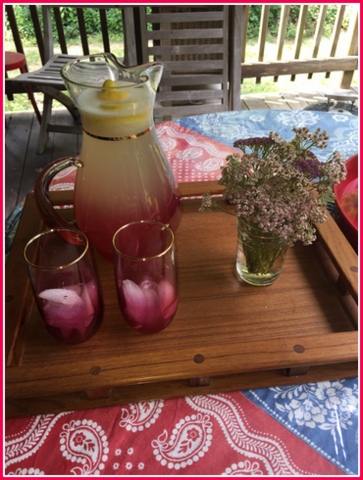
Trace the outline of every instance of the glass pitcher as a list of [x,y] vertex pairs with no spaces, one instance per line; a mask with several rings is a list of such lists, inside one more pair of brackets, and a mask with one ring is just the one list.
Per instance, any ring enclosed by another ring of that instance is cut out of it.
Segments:
[[38,178],[35,187],[35,198],[40,214],[49,227],[63,227],[68,224],[53,207],[49,199],[48,190],[51,181],[60,170],[73,165],[77,167],[74,196],[74,212],[76,223],[104,258],[112,261],[112,236],[123,225],[136,220],[155,220],[168,225],[175,231],[180,219],[181,205],[172,171],[159,142],[153,120],[153,110],[156,91],[162,74],[163,64],[156,62],[129,68],[119,63],[114,55],[106,53],[77,58],[62,68],[62,76],[73,100],[80,111],[83,131],[80,158],[64,158],[54,162],[44,169]]

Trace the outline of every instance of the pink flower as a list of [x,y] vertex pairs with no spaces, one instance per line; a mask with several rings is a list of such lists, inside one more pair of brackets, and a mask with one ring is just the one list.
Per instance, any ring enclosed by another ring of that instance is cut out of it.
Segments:
[[200,434],[197,429],[193,428],[189,430],[187,434],[187,438],[195,441],[200,435]]
[[83,444],[86,439],[85,435],[83,433],[79,433],[75,436],[74,440],[74,444],[77,446],[79,446],[83,445]]

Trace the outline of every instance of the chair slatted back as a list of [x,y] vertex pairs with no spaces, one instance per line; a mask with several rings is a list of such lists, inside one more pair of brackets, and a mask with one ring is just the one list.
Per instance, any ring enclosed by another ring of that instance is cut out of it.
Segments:
[[229,7],[220,5],[196,6],[180,6],[164,6],[152,7],[151,12],[145,7],[139,7],[141,50],[141,60],[143,64],[149,61],[161,61],[164,65],[164,70],[157,95],[154,116],[157,121],[178,117],[214,112],[228,111],[229,35]]

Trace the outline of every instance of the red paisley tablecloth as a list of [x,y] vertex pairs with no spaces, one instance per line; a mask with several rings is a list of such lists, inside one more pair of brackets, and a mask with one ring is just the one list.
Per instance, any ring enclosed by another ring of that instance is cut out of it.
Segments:
[[341,471],[264,412],[239,392],[228,394],[191,397],[174,400],[160,400],[99,409],[42,416],[8,421],[7,426],[5,451],[6,473],[14,475],[171,475],[233,475],[237,476],[274,475],[340,475]]
[[[323,475],[332,476],[350,474],[340,458],[346,457],[350,446],[339,438],[337,424],[342,432],[352,424],[351,417],[347,417],[348,407],[356,406],[357,388],[355,384],[340,382],[323,382],[317,386],[313,384],[268,392],[271,403],[256,391],[189,397],[170,400],[156,399],[152,401],[102,408],[5,420],[4,466],[6,475],[19,476],[37,475],[54,476],[90,475],[115,476],[261,476],[314,476]],[[226,156],[233,148],[197,133],[177,123],[167,122],[156,126],[160,141],[173,169],[177,181],[217,180]],[[68,189],[73,187],[75,170],[69,169],[60,174],[53,183],[52,189]],[[330,411],[343,412],[339,422],[332,423]],[[311,436],[307,430],[314,428],[319,435]]]

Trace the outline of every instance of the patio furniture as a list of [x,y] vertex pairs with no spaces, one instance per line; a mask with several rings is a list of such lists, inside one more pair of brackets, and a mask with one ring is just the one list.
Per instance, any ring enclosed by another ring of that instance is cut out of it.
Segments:
[[[135,24],[140,41],[139,54],[139,63],[146,63],[150,61],[161,61],[165,66],[156,99],[154,114],[156,121],[211,112],[220,112],[240,108],[241,50],[241,7],[213,5],[205,6],[179,6],[162,6],[152,7],[151,11],[144,6],[137,9],[138,20]],[[237,85],[237,94],[233,95],[236,83]]]
[[[5,52],[5,71],[6,73],[13,70],[19,69],[22,74],[24,74],[27,72],[26,61],[25,57],[22,53],[18,52]],[[28,85],[26,88],[28,96],[38,120],[41,124],[41,115],[34,97],[33,89]],[[13,99],[11,94],[8,94],[9,99]]]
[[[41,125],[38,141],[37,153],[42,155],[46,146],[49,131],[76,133],[81,133],[80,116],[78,111],[70,97],[63,92],[66,88],[60,73],[63,66],[70,61],[79,57],[79,55],[72,55],[64,52],[60,53],[55,53],[52,26],[52,9],[56,7],[49,5],[42,5],[42,16],[44,32],[44,65],[39,69],[33,72],[23,73],[13,79],[44,93],[44,101]],[[119,8],[122,14],[124,37],[128,39],[125,42],[125,55],[124,60],[125,64],[134,64],[136,60],[135,51],[134,22],[132,7],[115,7],[98,6],[102,28],[106,37],[104,44],[105,51],[110,51],[107,30],[107,24],[105,21],[105,10],[108,8]],[[52,112],[53,100],[57,100],[68,109],[74,120],[74,125],[58,125],[52,122]],[[84,27],[79,29],[83,46],[83,51],[85,55],[89,53],[88,48],[87,35],[84,24],[84,21],[80,21],[80,25]],[[83,19],[81,11],[86,7],[77,6],[79,18]]]

